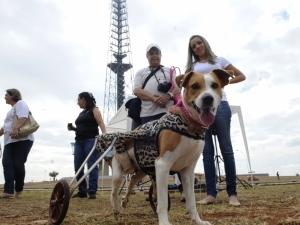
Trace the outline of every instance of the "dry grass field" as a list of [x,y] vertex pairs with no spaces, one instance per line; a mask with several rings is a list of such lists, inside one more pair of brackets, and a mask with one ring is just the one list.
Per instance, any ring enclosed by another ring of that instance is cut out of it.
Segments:
[[[226,191],[221,191],[218,196],[216,203],[212,205],[197,205],[198,211],[202,219],[210,222],[215,225],[293,225],[300,224],[300,192],[299,177],[295,177],[287,178],[281,177],[281,183],[276,182],[276,179],[266,178],[264,182],[269,182],[269,185],[257,185],[254,189],[250,188],[246,189],[241,185],[238,186],[238,196],[242,205],[238,207],[229,206]],[[70,205],[66,216],[62,224],[65,225],[86,225],[90,224],[95,225],[101,224],[108,225],[139,225],[158,224],[157,216],[152,210],[149,203],[145,201],[146,195],[137,189],[126,209],[122,209],[119,221],[117,221],[113,218],[111,205],[109,199],[110,191],[98,191],[96,200],[84,199],[70,199]],[[22,198],[4,199],[0,199],[0,225],[13,224],[23,225],[26,224],[43,224],[50,225],[49,218],[49,202],[53,187],[56,182],[44,182],[42,183],[26,183],[25,188],[38,187],[42,189],[38,190],[28,189],[24,191]],[[174,225],[180,225],[191,224],[189,215],[185,212],[185,203],[180,202],[180,196],[178,192],[170,192],[171,202],[171,208],[169,212],[169,216],[170,222]],[[205,193],[196,193],[196,201],[205,197]],[[106,181],[104,186],[109,185],[109,181]],[[47,187],[49,189],[40,190]],[[270,185],[272,182],[277,183]],[[121,192],[120,199],[123,194]]]

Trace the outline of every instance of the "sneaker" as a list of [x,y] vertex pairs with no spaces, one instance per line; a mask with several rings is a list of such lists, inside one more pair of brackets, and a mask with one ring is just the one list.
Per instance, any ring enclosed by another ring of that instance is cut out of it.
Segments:
[[225,186],[218,184],[217,183],[216,188],[219,192],[220,191],[225,189]]
[[78,193],[72,196],[72,198],[87,198],[87,194],[78,192]]
[[94,194],[89,194],[88,200],[89,199],[96,199],[96,195]]
[[88,199],[96,199],[96,193],[94,192],[90,192],[89,195]]

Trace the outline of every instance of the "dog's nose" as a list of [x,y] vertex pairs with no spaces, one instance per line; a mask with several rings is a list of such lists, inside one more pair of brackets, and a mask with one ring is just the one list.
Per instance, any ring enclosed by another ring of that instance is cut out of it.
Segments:
[[204,96],[203,99],[204,106],[211,106],[213,102],[213,97],[210,95],[206,95],[208,96]]

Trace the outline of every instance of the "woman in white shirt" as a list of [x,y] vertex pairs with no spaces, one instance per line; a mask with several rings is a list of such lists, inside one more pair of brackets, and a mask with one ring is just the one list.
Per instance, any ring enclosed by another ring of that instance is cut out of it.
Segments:
[[[210,204],[214,202],[217,196],[216,181],[216,171],[214,163],[214,147],[212,138],[213,130],[217,136],[224,162],[226,177],[227,192],[229,197],[229,204],[235,206],[239,206],[240,204],[237,198],[236,185],[236,172],[234,155],[231,142],[230,134],[231,112],[224,90],[222,88],[222,100],[220,105],[218,108],[214,124],[210,126],[205,135],[205,145],[203,151],[203,159],[207,191],[207,195],[204,199],[200,201],[200,204]],[[230,80],[230,84],[237,83],[245,80],[245,76],[242,72],[232,65],[229,61],[222,57],[217,57],[211,49],[209,44],[204,37],[198,35],[194,35],[189,39],[188,58],[186,68],[186,72],[193,71],[203,74],[208,73],[215,69],[233,70],[235,78]]]
[[[26,103],[22,99],[21,93],[16,89],[7,89],[5,96],[6,104],[10,104],[12,106],[11,110],[7,114],[3,126],[0,130],[0,136],[4,135],[4,149],[2,162],[3,166],[5,182],[4,186],[4,190],[0,197],[1,198],[7,198],[20,197],[23,190],[25,175],[25,165],[29,153],[34,141],[34,136],[31,134],[25,137],[19,137],[18,132],[19,128],[25,123],[28,117],[29,113],[29,109]],[[17,122],[13,127],[13,119],[15,112],[18,118]]]

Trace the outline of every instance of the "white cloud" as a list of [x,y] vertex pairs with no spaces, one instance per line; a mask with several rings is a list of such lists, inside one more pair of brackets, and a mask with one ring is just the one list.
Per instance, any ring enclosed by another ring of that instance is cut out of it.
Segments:
[[298,168],[300,165],[298,164],[291,164],[289,165],[283,167],[285,168]]

